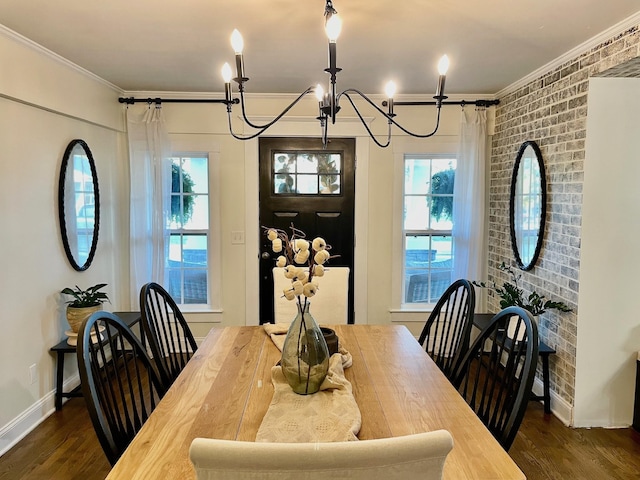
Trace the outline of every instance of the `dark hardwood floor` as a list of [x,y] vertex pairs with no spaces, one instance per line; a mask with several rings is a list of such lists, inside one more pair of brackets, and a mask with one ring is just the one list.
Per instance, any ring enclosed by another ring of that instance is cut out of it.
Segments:
[[95,433],[83,398],[71,398],[60,411],[56,412],[44,421],[8,452],[0,458],[0,479],[5,480],[13,479],[36,480],[65,480],[70,479],[81,480],[104,479],[110,470],[110,465],[103,452]]
[[[552,415],[545,415],[541,403],[531,402],[517,437],[509,453],[530,480],[599,480],[618,479],[623,480],[640,479],[640,434],[632,429],[569,429]],[[65,480],[70,479],[85,480],[104,479],[110,468],[94,432],[82,398],[74,398],[65,404],[64,408],[47,419],[16,446],[0,458],[0,480]]]
[[511,456],[525,474],[529,480],[604,480],[615,479],[625,480],[640,479],[640,434],[631,428],[621,429],[605,429],[601,428],[583,429],[573,429],[566,427],[553,415],[544,415],[542,403],[530,402],[524,419],[517,436],[509,452]]

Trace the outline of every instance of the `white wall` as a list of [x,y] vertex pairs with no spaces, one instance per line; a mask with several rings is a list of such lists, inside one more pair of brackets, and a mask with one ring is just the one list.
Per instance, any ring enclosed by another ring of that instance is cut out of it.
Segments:
[[632,422],[636,351],[640,350],[640,317],[638,313],[638,271],[640,267],[640,249],[637,244],[640,233],[640,189],[637,182],[640,177],[640,163],[637,158],[640,147],[640,119],[637,114],[640,109],[640,79],[591,78],[589,88],[587,134],[583,202],[582,243],[580,265],[580,285],[574,418],[574,426],[628,426]]
[[[0,350],[0,454],[53,408],[55,358],[49,352],[49,348],[59,342],[68,328],[59,294],[62,288],[77,284],[85,287],[100,282],[109,283],[107,290],[115,308],[127,301],[127,288],[122,288],[123,261],[121,245],[123,221],[113,213],[121,210],[123,196],[123,143],[121,109],[117,104],[117,91],[110,86],[62,62],[10,32],[0,28],[0,213],[0,304],[3,346]],[[63,153],[68,143],[75,138],[84,139],[93,151],[101,190],[102,222],[95,260],[87,272],[75,272],[67,261],[60,237],[57,206],[58,177]],[[72,382],[76,371],[69,356],[66,379]],[[30,383],[29,367],[36,364],[37,381]]]
[[[130,304],[128,241],[128,166],[123,106],[116,99],[127,94],[0,26],[0,142],[2,154],[0,182],[0,301],[4,346],[0,351],[0,455],[53,410],[55,359],[48,349],[63,339],[68,326],[59,292],[65,286],[87,286],[104,281],[113,304],[106,304],[107,311],[126,310]],[[217,104],[165,104],[163,108],[171,138],[179,150],[215,152],[218,163],[220,198],[221,303],[208,311],[186,312],[195,336],[202,339],[212,326],[257,324],[256,304],[258,253],[258,154],[257,141],[241,142],[228,135],[225,107]],[[329,135],[356,136],[357,154],[356,195],[356,322],[385,324],[392,320],[393,221],[395,211],[392,199],[395,155],[402,151],[397,148],[381,149],[374,145],[347,105],[340,113],[339,125],[329,126]],[[65,257],[57,217],[57,188],[61,158],[67,144],[76,137],[87,141],[96,161],[101,197],[100,237],[94,261],[86,272],[74,272]],[[291,111],[292,120],[279,123],[271,135],[318,135],[317,104],[312,98]],[[446,137],[448,143],[458,132],[459,107],[444,108],[438,136],[420,143],[426,154]],[[417,131],[430,131],[434,117],[434,107],[397,107],[398,118]],[[271,116],[286,105],[291,97],[274,95],[264,98],[249,98],[250,116]],[[68,355],[65,376],[67,387],[78,383],[74,357]],[[232,244],[232,232],[245,231],[246,244]],[[386,122],[372,121],[371,129],[385,136]],[[35,363],[39,379],[31,385],[29,367]],[[402,145],[406,137],[400,134],[392,143]]]

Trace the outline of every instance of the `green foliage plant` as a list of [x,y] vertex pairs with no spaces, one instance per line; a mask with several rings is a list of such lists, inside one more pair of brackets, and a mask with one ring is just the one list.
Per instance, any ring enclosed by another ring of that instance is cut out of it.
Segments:
[[[181,178],[179,166],[174,163],[172,166],[172,192],[176,193],[180,192],[187,195],[171,195],[171,220],[176,223],[183,225],[187,223],[192,217],[194,204],[196,195],[192,195],[195,183],[188,172],[182,171],[182,190],[180,187],[180,182]],[[182,200],[182,209],[181,206],[181,198]]]
[[519,306],[529,311],[532,315],[537,316],[543,314],[548,310],[555,309],[564,312],[570,312],[573,310],[564,303],[546,300],[544,295],[540,295],[534,291],[525,297],[524,290],[518,286],[518,282],[521,277],[512,267],[507,265],[503,262],[497,269],[508,273],[511,277],[511,281],[504,282],[502,286],[498,286],[495,282],[482,282],[472,281],[472,284],[481,288],[486,288],[495,291],[500,298],[500,304],[501,310],[510,306]]
[[455,170],[450,168],[437,173],[431,176],[431,195],[430,214],[438,221],[442,218],[449,219],[453,219],[453,198],[455,175]]
[[106,293],[98,291],[108,285],[103,283],[95,285],[84,290],[76,285],[74,290],[68,287],[63,289],[61,292],[74,298],[66,302],[70,306],[76,308],[80,308],[96,306],[106,302],[110,302],[110,301]]
[[332,193],[339,189],[340,185],[339,180],[340,178],[337,174],[339,173],[335,163],[330,154],[317,154],[318,164],[318,172],[320,175],[320,181],[322,188],[322,192]]

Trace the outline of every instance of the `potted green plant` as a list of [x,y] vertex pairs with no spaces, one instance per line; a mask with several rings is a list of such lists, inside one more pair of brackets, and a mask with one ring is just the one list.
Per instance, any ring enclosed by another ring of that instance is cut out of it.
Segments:
[[60,293],[74,297],[66,302],[67,306],[66,316],[73,332],[78,334],[79,328],[83,321],[96,311],[101,310],[104,302],[110,302],[107,294],[99,291],[108,284],[97,284],[84,290],[76,285],[74,290],[68,287],[63,289]]
[[507,265],[503,262],[497,269],[508,273],[511,277],[511,282],[504,282],[502,286],[498,286],[495,282],[482,282],[472,281],[472,284],[481,288],[486,288],[495,291],[500,298],[500,304],[501,310],[510,306],[519,306],[529,311],[532,315],[536,317],[551,309],[555,309],[564,312],[570,312],[573,310],[564,303],[550,300],[545,300],[545,295],[540,295],[534,291],[526,297],[523,289],[519,287],[518,282],[521,277],[512,267]]

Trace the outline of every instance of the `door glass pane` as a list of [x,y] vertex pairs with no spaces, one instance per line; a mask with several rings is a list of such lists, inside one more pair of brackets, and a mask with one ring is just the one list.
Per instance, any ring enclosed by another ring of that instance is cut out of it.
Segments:
[[297,185],[298,189],[296,193],[307,194],[318,194],[318,175],[308,175],[297,175]]
[[300,153],[297,157],[297,173],[310,173],[314,174],[318,173],[318,160],[316,156],[317,155],[305,153]]
[[324,153],[299,151],[297,152],[277,152],[272,156],[273,193],[287,195],[297,194],[304,195],[340,195],[342,191],[341,187],[342,181],[341,169],[342,165],[341,153]]
[[273,181],[274,189],[274,193],[279,194],[288,194],[297,192],[296,181],[296,176],[287,174],[276,174]]
[[318,154],[318,173],[341,173],[341,159],[339,154]]
[[279,152],[274,154],[274,158],[273,171],[277,173],[295,172],[295,155],[283,152]]
[[340,177],[337,175],[320,175],[319,179],[320,181],[320,193],[325,194],[340,194]]

